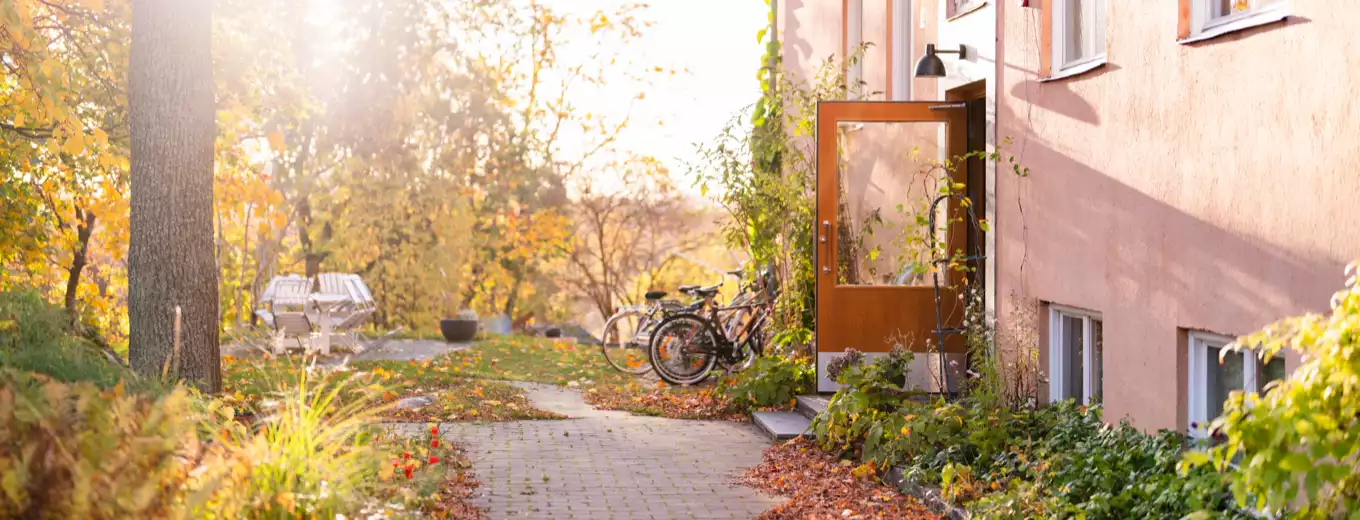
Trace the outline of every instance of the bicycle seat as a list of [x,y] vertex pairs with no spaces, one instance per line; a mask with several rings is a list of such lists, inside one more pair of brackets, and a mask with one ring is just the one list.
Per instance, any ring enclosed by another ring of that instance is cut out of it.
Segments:
[[647,291],[645,295],[646,300],[650,301],[659,300],[666,296],[668,293],[664,291]]
[[718,293],[721,284],[705,287],[701,287],[694,290],[694,292],[697,296],[706,297],[711,296]]
[[731,276],[740,278],[739,277],[745,272],[743,268],[739,268],[732,270],[724,272]]
[[678,287],[679,291],[688,293],[695,290],[701,287],[697,285],[683,285]]

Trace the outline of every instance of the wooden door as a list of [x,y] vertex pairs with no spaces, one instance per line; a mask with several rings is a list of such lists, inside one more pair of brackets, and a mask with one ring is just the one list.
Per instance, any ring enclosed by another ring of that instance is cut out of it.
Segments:
[[[819,102],[817,109],[817,219],[815,223],[816,257],[816,336],[819,391],[831,391],[837,387],[825,374],[826,363],[850,348],[872,355],[884,354],[900,343],[917,353],[907,382],[930,391],[939,391],[939,364],[955,361],[953,373],[962,372],[964,344],[958,334],[946,339],[944,361],[935,353],[937,318],[935,288],[933,283],[928,221],[930,203],[940,195],[941,183],[964,183],[967,175],[960,159],[966,152],[966,111],[963,105],[934,102],[855,102]],[[964,212],[958,198],[938,205],[936,238],[952,253],[964,247],[964,225],[947,225]],[[962,272],[940,271],[941,320],[946,328],[958,327],[962,318],[962,302],[950,288],[962,280]],[[959,378],[951,376],[951,388]]]

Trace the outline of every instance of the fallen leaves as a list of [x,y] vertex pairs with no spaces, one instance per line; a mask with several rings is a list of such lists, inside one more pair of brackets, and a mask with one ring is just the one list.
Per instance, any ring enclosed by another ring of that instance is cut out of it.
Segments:
[[939,516],[929,511],[922,504],[873,478],[873,469],[838,460],[805,438],[800,437],[767,449],[761,464],[746,471],[739,483],[767,493],[788,497],[788,501],[761,514],[758,518],[762,520],[853,519],[938,520]]
[[584,393],[584,400],[597,409],[629,411],[633,413],[679,419],[749,421],[748,415],[725,398],[704,387],[669,387],[651,388],[631,383],[626,385],[612,386],[598,386]]

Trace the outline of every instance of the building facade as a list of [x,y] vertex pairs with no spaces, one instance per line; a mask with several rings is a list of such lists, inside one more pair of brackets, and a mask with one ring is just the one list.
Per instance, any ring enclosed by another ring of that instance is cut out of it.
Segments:
[[[1260,388],[1299,364],[1295,353],[1267,365],[1250,356],[1218,358],[1222,344],[1285,316],[1327,309],[1330,296],[1343,285],[1345,265],[1360,258],[1360,104],[1348,96],[1360,87],[1360,36],[1347,26],[1345,12],[1360,8],[1321,0],[1160,0],[1152,3],[1085,0],[783,0],[775,10],[786,71],[806,75],[826,56],[848,52],[856,41],[872,42],[857,73],[885,100],[949,100],[969,91],[986,109],[981,135],[987,146],[1031,169],[1026,178],[990,164],[969,178],[985,185],[985,212],[993,231],[986,236],[987,307],[1004,337],[1008,329],[1032,330],[1047,379],[1040,396],[1102,401],[1108,421],[1128,419],[1143,429],[1184,429],[1215,414],[1225,393],[1237,388]],[[911,71],[929,43],[945,50],[965,46],[965,57],[942,56],[948,73],[942,78],[914,78]]]

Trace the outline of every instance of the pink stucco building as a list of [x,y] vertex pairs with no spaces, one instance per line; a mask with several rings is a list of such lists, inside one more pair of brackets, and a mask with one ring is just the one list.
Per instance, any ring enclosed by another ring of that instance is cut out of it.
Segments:
[[[1296,354],[1268,365],[1249,357],[1217,358],[1219,346],[1286,315],[1327,310],[1329,296],[1343,285],[1345,264],[1360,258],[1360,104],[1351,95],[1360,89],[1360,38],[1345,14],[1360,7],[1323,0],[1159,0],[1151,3],[1102,0],[778,0],[776,21],[787,72],[808,75],[825,56],[842,54],[860,40],[873,43],[856,73],[884,101],[966,101],[981,112],[970,118],[970,132],[1031,170],[1027,178],[990,164],[969,176],[985,186],[983,208],[994,230],[986,236],[986,302],[999,330],[1025,329],[1048,377],[1040,397],[1101,400],[1108,420],[1130,419],[1142,429],[1183,428],[1214,415],[1225,391],[1260,387],[1298,364]],[[941,55],[947,70],[943,78],[917,78],[912,72],[927,43],[942,49],[966,48],[965,56]]]

